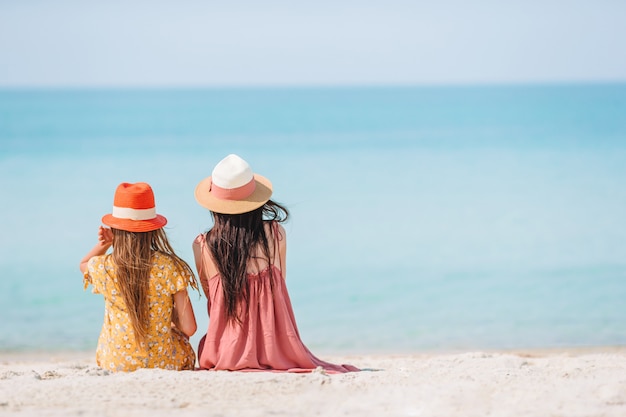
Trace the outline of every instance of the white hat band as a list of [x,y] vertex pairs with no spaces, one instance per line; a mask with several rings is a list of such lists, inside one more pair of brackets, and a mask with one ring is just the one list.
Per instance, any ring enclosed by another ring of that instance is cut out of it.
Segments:
[[134,209],[130,208],[120,207],[113,206],[112,213],[111,213],[113,217],[121,219],[140,220],[149,220],[153,219],[157,217],[156,212],[156,208],[142,209]]

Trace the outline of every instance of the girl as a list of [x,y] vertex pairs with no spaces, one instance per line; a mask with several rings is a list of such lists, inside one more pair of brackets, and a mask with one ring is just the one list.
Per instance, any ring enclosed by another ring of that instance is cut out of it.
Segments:
[[253,173],[247,162],[235,155],[229,155],[217,164],[211,175],[196,186],[195,197],[199,204],[211,211],[214,225],[210,231],[197,237],[193,244],[196,265],[201,284],[208,301],[209,325],[207,334],[201,339],[198,352],[199,366],[203,369],[234,370],[278,370],[299,372],[312,370],[320,366],[331,372],[358,371],[354,366],[327,363],[315,357],[301,341],[285,282],[286,233],[281,224],[288,218],[288,211],[282,206],[270,200],[272,185],[268,179]]
[[[156,214],[153,190],[147,183],[121,183],[115,193],[113,211],[102,218],[102,222],[111,228],[99,227],[99,243],[81,260],[80,269],[84,276],[84,285],[92,284],[94,293],[103,294],[105,301],[105,311],[104,320],[97,347],[96,359],[99,366],[112,371],[132,371],[139,368],[194,369],[196,355],[187,339],[196,332],[196,321],[187,292],[188,284],[197,290],[197,283],[191,268],[175,254],[162,227],[167,223],[166,217]],[[112,244],[113,248],[112,254],[104,255]]]

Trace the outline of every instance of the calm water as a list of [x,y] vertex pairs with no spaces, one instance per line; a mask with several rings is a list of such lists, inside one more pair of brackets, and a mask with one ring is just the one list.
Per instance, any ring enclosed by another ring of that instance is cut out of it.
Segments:
[[[115,187],[122,181],[148,181],[156,191],[157,209],[169,219],[167,231],[178,254],[192,263],[191,241],[210,226],[210,215],[194,202],[193,188],[227,153],[238,153],[274,182],[276,199],[291,208],[292,217],[288,224],[288,283],[302,337],[312,351],[353,352],[608,345],[626,343],[626,85],[618,85],[307,89],[0,91],[0,214],[4,220],[0,243],[0,306],[0,350],[94,349],[104,313],[102,297],[83,291],[78,261],[95,242],[101,216],[110,212]],[[208,324],[204,299],[192,294],[199,324],[196,342]]]

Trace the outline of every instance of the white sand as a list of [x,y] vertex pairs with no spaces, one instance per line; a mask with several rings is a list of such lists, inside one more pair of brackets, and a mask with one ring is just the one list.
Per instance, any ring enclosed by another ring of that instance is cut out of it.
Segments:
[[0,416],[6,416],[270,416],[525,416],[626,416],[626,348],[606,348],[583,351],[514,353],[501,352],[405,355],[401,356],[381,355],[341,357],[323,356],[328,360],[379,370],[328,376],[321,371],[308,374],[256,373],[142,370],[131,373],[112,374],[97,368],[92,354],[71,358],[68,354],[0,355]]

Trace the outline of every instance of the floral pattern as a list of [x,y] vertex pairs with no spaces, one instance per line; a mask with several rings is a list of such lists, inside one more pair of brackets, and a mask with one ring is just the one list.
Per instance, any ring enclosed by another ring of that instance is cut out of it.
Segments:
[[104,295],[105,305],[104,320],[97,347],[96,360],[100,367],[113,371],[131,371],[141,368],[159,368],[175,370],[193,369],[195,364],[195,354],[187,338],[176,328],[172,327],[172,317],[174,305],[173,294],[188,288],[190,277],[176,268],[175,263],[166,255],[155,251],[150,277],[149,296],[149,320],[148,337],[146,342],[137,343],[125,303],[117,287],[116,269],[110,255],[96,256],[90,259],[84,277],[85,290],[90,283],[93,287],[93,292]]

